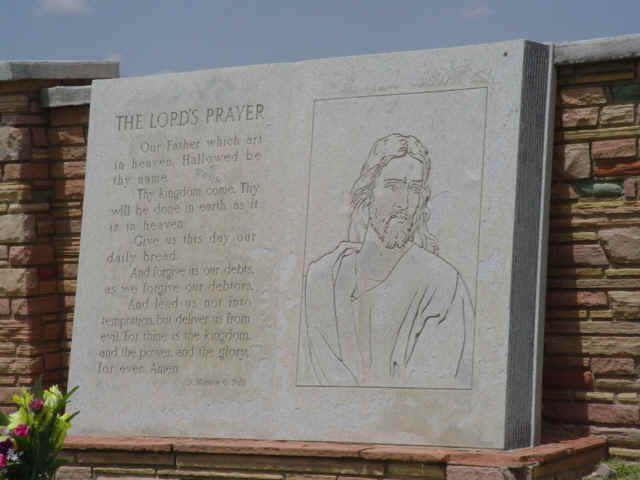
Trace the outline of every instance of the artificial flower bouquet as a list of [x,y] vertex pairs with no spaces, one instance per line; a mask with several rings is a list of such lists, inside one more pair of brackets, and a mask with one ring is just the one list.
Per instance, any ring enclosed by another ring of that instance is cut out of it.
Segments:
[[58,457],[72,419],[78,412],[71,415],[64,411],[69,398],[79,387],[74,388],[64,396],[55,385],[46,390],[42,390],[41,381],[38,380],[30,393],[23,388],[21,394],[12,396],[19,409],[7,417],[0,411],[0,429],[4,430],[0,440],[0,480],[50,480],[58,468],[66,462]]

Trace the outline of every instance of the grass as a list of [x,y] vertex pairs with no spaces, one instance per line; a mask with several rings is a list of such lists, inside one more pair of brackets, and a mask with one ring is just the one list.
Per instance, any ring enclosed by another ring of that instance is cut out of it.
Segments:
[[[640,463],[633,462],[629,462],[617,457],[612,457],[605,463],[617,473],[617,480],[640,480]],[[597,477],[592,480],[601,479],[605,477]]]
[[640,463],[628,462],[617,457],[613,457],[606,462],[612,469],[616,471],[618,480],[640,480]]

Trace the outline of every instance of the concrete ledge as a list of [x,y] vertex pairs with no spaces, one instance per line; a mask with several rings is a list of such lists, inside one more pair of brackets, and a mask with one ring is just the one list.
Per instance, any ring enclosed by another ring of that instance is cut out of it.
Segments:
[[91,86],[62,86],[42,89],[40,95],[41,105],[44,107],[58,107],[90,104],[91,94]]
[[0,81],[12,81],[30,79],[106,79],[119,77],[119,62],[115,61],[2,61],[0,64]]
[[389,461],[412,462],[489,467],[512,467],[519,468],[550,463],[597,450],[604,456],[607,443],[605,439],[600,437],[587,437],[544,444],[536,447],[506,451],[494,450],[471,450],[435,447],[398,446],[386,445],[342,443],[224,439],[166,438],[134,437],[118,438],[68,436],[64,444],[64,451],[85,451],[164,452],[200,454],[299,457],[319,458],[348,458],[375,461]]
[[592,39],[588,40],[555,44],[554,61],[555,65],[564,65],[616,60],[634,57],[640,57],[640,34],[629,35],[605,38]]

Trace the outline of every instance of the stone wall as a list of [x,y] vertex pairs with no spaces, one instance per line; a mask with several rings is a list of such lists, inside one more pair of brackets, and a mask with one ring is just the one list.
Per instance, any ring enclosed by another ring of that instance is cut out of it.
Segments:
[[[61,62],[3,62],[3,72],[18,70],[17,74],[0,79],[0,410],[9,410],[12,404],[11,397],[21,386],[29,386],[41,375],[46,384],[66,384],[79,245],[81,208],[89,108],[87,104],[57,108],[42,93],[51,87],[89,85],[94,77],[101,78],[117,76],[118,63],[101,62],[89,63],[76,62],[68,68]],[[70,73],[79,78],[66,78]]]
[[[565,437],[589,433],[608,436],[613,454],[638,458],[640,454],[640,194],[640,63],[634,59],[559,67],[549,255],[548,297],[544,365],[544,436]],[[41,374],[47,383],[66,383],[79,245],[88,111],[88,105],[55,106],[55,102],[41,105],[42,90],[55,86],[88,84],[90,79],[25,79],[0,81],[0,409],[9,410],[11,396],[20,385],[28,386]]]
[[640,166],[639,148],[640,128],[640,64],[636,59],[559,67],[550,231],[547,310],[545,332],[543,416],[548,422],[543,429],[547,434],[603,434],[608,437],[612,454],[640,458],[640,409],[638,395],[640,388]]

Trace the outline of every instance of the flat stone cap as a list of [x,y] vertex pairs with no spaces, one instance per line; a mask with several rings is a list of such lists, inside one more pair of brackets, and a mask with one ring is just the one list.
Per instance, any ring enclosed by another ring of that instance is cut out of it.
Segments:
[[11,81],[31,79],[106,79],[119,77],[119,61],[0,61],[0,81]]
[[614,37],[600,38],[573,42],[559,43],[555,44],[554,49],[554,63],[557,65],[563,65],[625,59],[625,58],[640,57],[640,34],[633,34]]
[[45,88],[40,91],[40,102],[43,107],[58,107],[84,105],[90,104],[91,94],[91,86],[64,86]]

